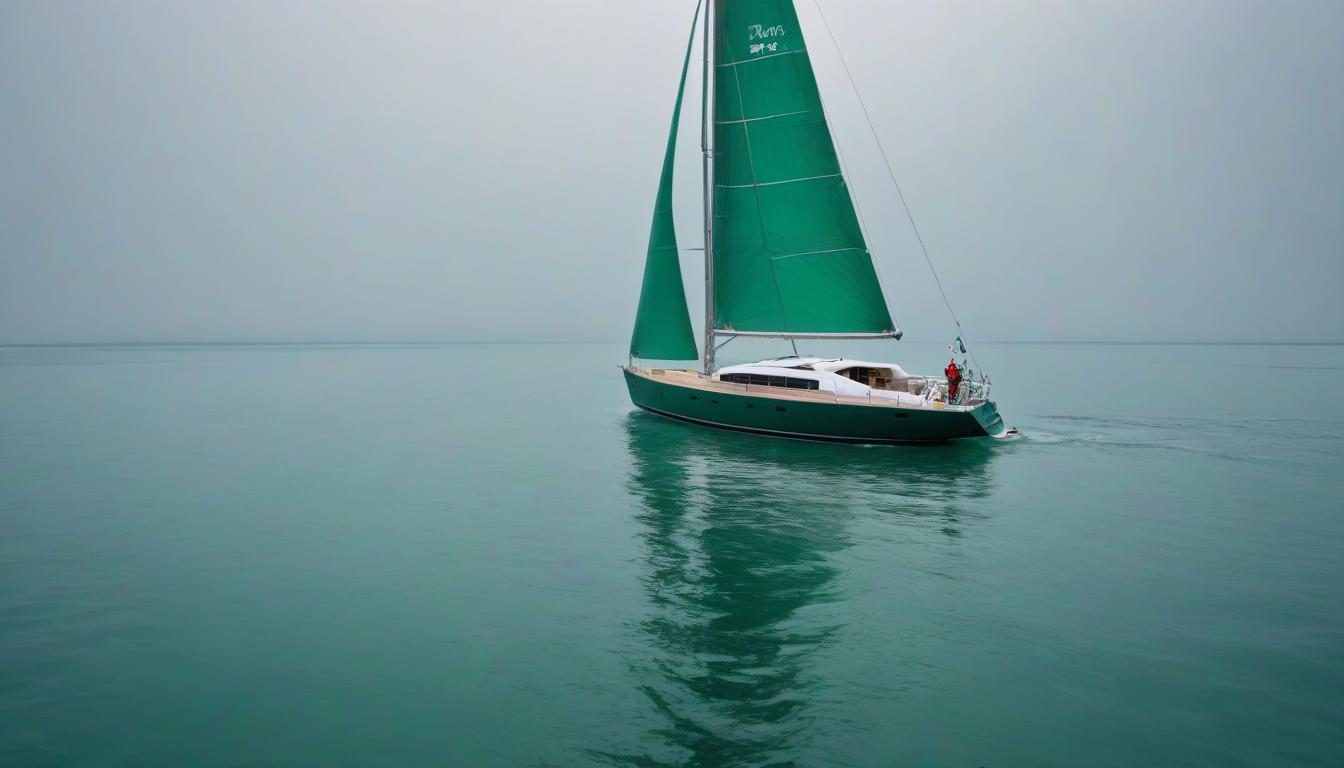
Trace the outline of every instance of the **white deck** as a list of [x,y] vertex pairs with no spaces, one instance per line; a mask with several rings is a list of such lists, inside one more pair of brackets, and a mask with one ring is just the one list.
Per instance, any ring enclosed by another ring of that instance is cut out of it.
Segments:
[[[631,372],[644,377],[713,392],[744,394],[786,400],[797,400],[936,410],[970,410],[983,401],[983,396],[964,400],[956,404],[948,404],[946,396],[946,379],[938,377],[908,375],[898,364],[852,360],[843,358],[788,357],[724,367],[708,378],[696,371],[658,368],[650,369],[630,368]],[[721,380],[724,375],[741,374],[811,380],[818,384],[814,390],[758,383],[739,383]]]

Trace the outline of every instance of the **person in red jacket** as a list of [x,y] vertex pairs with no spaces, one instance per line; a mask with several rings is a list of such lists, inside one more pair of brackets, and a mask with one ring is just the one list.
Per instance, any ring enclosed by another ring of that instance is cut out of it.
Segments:
[[960,383],[962,379],[962,375],[953,358],[945,370],[947,381],[948,402],[951,403],[955,402],[958,392]]

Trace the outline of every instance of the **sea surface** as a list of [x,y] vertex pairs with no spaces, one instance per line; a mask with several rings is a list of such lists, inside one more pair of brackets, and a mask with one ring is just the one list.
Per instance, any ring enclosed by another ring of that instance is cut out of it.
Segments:
[[[995,381],[995,400],[1022,437],[924,447],[855,447],[779,440],[691,427],[634,410],[623,387],[621,345],[331,345],[0,348],[0,765],[9,766],[1281,766],[1344,766],[1344,346],[984,344],[973,351]],[[921,373],[942,370],[944,347],[903,343],[863,352]]]

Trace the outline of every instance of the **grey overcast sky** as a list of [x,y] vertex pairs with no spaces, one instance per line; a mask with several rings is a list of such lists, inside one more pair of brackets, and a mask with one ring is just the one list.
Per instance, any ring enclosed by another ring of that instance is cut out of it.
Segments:
[[[8,0],[0,5],[0,342],[372,340],[625,340],[631,327],[663,146],[694,0],[503,0],[429,3],[238,0]],[[1344,2],[1213,0],[927,1],[821,0],[959,315],[974,338],[1006,340],[1344,340]],[[812,0],[798,0],[799,13],[894,312],[910,338],[945,341],[948,321]],[[698,71],[693,68],[678,160],[678,227],[683,247],[699,246]],[[694,313],[702,306],[700,253],[682,259]]]

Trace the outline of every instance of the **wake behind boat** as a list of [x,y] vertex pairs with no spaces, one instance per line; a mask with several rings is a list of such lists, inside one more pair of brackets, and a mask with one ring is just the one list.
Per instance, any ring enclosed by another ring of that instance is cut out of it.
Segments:
[[[649,412],[704,425],[786,437],[860,443],[926,442],[1000,434],[1004,429],[986,377],[955,361],[955,352],[967,353],[959,332],[943,377],[907,374],[900,365],[834,358],[790,356],[718,369],[715,352],[738,336],[788,339],[795,347],[798,339],[900,339],[903,335],[892,319],[832,136],[792,0],[709,0],[705,15],[702,132],[706,312],[702,355],[697,351],[681,276],[671,200],[676,137],[699,6],[686,51],[658,191],[639,306],[625,376],[633,403]],[[695,360],[704,358],[701,371],[641,366],[641,360]]]

